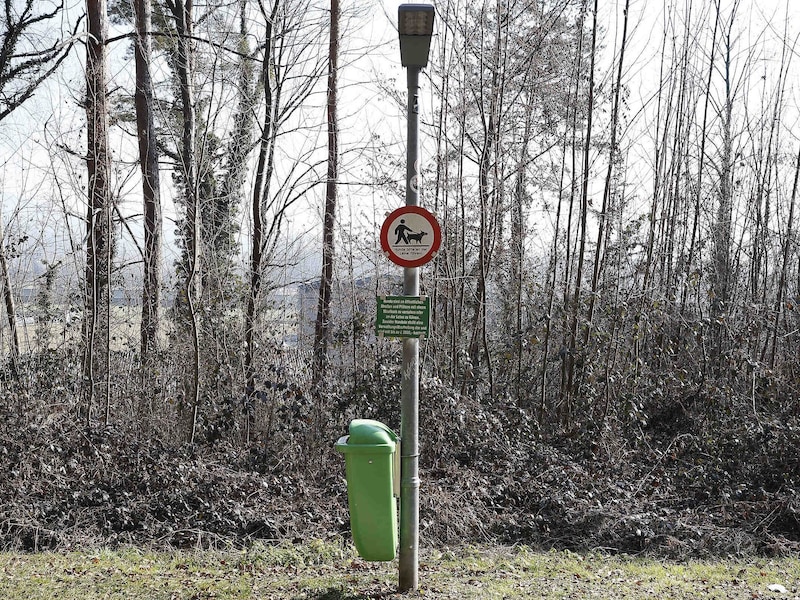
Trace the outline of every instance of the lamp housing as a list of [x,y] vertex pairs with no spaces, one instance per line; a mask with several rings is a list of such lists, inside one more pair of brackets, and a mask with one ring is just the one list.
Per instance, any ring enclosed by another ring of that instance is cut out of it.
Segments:
[[435,10],[431,4],[401,4],[398,9],[398,29],[400,42],[401,64],[405,67],[416,67],[421,68],[427,66],[433,29]]

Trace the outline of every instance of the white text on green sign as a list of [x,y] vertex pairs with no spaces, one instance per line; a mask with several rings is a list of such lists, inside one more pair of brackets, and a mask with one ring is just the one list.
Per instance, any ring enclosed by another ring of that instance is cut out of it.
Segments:
[[406,338],[426,337],[429,332],[430,308],[430,299],[426,296],[421,297],[413,296],[377,296],[377,307],[376,333],[379,337]]

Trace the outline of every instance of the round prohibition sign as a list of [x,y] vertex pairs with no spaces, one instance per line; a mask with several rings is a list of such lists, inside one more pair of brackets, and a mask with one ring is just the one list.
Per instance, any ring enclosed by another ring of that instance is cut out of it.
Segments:
[[441,245],[441,229],[434,215],[425,209],[418,206],[405,206],[395,210],[386,217],[381,229],[380,238],[381,246],[388,258],[394,263],[400,266],[410,268],[417,267],[427,263],[435,257]]

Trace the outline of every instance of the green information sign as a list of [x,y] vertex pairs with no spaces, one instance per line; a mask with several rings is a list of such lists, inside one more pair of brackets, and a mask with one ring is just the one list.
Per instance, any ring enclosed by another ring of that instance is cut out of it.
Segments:
[[379,337],[400,338],[409,338],[426,337],[429,332],[430,308],[430,299],[426,296],[421,297],[415,296],[377,296],[377,307],[376,333]]

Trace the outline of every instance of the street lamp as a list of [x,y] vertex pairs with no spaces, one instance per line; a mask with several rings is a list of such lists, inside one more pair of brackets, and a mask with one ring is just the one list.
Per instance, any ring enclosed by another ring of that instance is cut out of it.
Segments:
[[[418,423],[419,387],[419,338],[403,338],[401,385],[401,457],[399,585],[400,592],[413,591],[418,588],[419,505],[419,440]],[[400,42],[401,64],[407,68],[408,97],[406,183],[405,206],[417,206],[419,197],[419,141],[418,134],[419,118],[418,103],[419,72],[427,66],[434,21],[434,7],[429,4],[401,4],[398,10],[398,30]],[[405,267],[403,290],[404,296],[420,296],[419,267]]]

